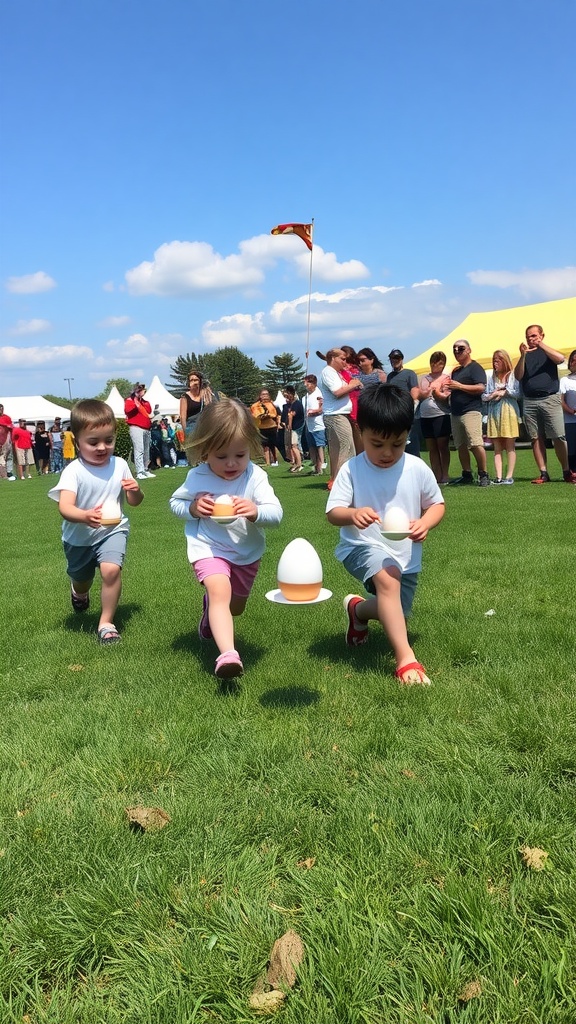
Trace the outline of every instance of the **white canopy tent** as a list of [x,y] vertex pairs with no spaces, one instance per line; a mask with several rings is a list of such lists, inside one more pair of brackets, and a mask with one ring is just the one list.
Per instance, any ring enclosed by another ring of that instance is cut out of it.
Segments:
[[60,417],[62,421],[68,421],[70,417],[70,410],[59,406],[41,396],[17,396],[15,397],[0,397],[0,402],[4,407],[4,414],[10,416],[16,424],[20,418],[26,417],[27,422],[36,424],[40,421],[45,422],[47,426],[52,426],[56,417]]
[[125,418],[124,405],[124,401],[115,384],[111,389],[109,394],[105,401],[112,409],[116,418]]
[[153,413],[157,404],[158,406],[158,412],[162,415],[178,416],[179,412],[179,399],[172,396],[162,384],[158,376],[159,375],[155,375],[144,397],[150,403]]

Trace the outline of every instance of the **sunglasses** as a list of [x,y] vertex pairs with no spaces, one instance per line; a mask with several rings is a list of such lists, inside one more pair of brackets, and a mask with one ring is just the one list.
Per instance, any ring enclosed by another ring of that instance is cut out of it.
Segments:
[[460,354],[465,352],[466,348],[463,346],[453,347],[453,353],[456,354]]

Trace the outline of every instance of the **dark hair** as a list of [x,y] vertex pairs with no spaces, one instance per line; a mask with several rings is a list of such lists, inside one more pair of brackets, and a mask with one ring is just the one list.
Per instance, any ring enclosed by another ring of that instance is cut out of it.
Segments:
[[312,383],[315,387],[317,384],[317,376],[314,374],[309,374],[305,376],[304,381]]
[[429,362],[431,366],[435,363],[442,362],[446,365],[447,359],[446,354],[439,349],[431,354]]
[[294,396],[295,396],[296,392],[295,388],[290,385],[286,385],[283,392],[287,392]]
[[371,348],[365,347],[358,351],[357,357],[364,356],[373,362],[373,369],[383,369],[383,365],[374,352]]
[[96,399],[86,399],[78,402],[72,407],[70,418],[70,429],[77,439],[79,433],[89,427],[93,427],[110,426],[115,432],[117,426],[115,417],[112,408],[104,402]]
[[347,362],[351,365],[358,366],[358,358],[355,350],[351,346],[347,345],[342,345],[341,349],[344,353],[346,357]]
[[361,431],[366,429],[385,437],[400,434],[405,431],[410,431],[414,418],[414,402],[409,392],[392,384],[380,384],[365,389],[361,392],[358,403],[357,420],[358,426]]
[[569,366],[571,361],[576,354],[576,349],[572,351],[569,356],[567,362],[568,368]]

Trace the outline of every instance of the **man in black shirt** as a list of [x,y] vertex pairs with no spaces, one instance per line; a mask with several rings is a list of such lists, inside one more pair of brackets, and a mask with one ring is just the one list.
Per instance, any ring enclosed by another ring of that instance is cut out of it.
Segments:
[[523,418],[532,446],[533,453],[540,475],[531,482],[540,485],[551,481],[547,471],[546,448],[546,439],[552,440],[557,458],[561,465],[565,482],[576,483],[576,474],[571,473],[568,462],[568,453],[565,435],[564,419],[559,391],[558,367],[564,360],[563,354],[553,349],[544,342],[544,333],[541,325],[530,325],[525,332],[526,341],[520,345],[520,358],[514,370],[515,377],[521,382],[523,398]]
[[[419,393],[418,378],[413,370],[408,369],[403,367],[403,353],[398,349],[393,349],[389,354],[389,358],[392,368],[386,379],[386,384],[393,384],[410,393],[415,403],[419,399]],[[410,431],[405,450],[410,454],[420,457],[420,434],[419,421],[415,420]]]
[[470,345],[464,338],[454,342],[453,350],[458,366],[453,369],[446,386],[450,396],[452,434],[462,467],[462,475],[450,483],[457,485],[474,483],[471,469],[470,450],[474,456],[478,471],[478,485],[487,487],[490,483],[486,467],[486,454],[483,441],[482,428],[482,403],[481,398],[486,386],[486,373],[480,364],[472,359]]

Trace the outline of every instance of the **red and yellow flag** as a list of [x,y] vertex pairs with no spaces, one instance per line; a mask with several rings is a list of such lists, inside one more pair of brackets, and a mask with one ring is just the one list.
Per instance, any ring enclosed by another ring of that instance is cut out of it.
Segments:
[[312,234],[312,224],[293,223],[283,224],[278,225],[271,230],[271,235],[295,234],[303,240],[310,251],[313,247]]

